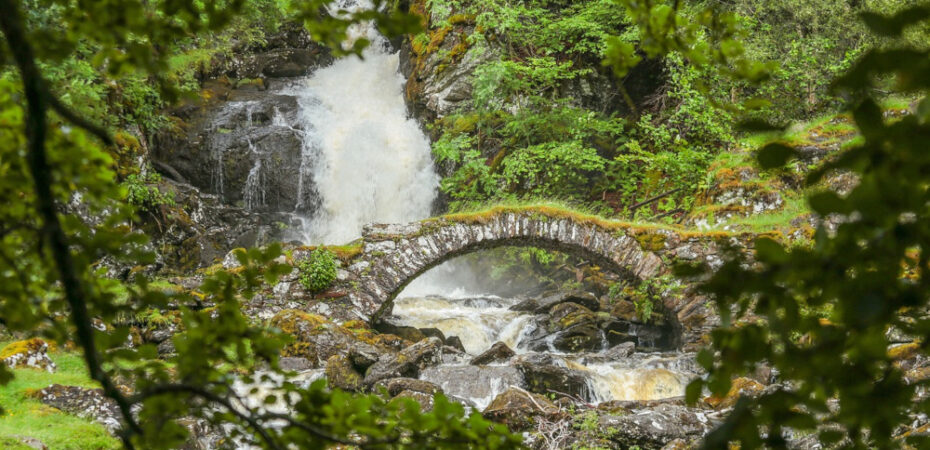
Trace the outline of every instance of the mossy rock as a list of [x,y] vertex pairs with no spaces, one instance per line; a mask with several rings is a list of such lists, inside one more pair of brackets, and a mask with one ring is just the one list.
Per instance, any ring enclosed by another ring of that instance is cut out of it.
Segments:
[[350,331],[320,316],[296,310],[285,310],[280,312],[271,319],[271,325],[294,337],[294,342],[287,344],[280,354],[285,357],[300,357],[308,359],[317,367],[334,355],[347,353],[352,344],[358,341],[355,335]]
[[7,345],[0,352],[0,361],[13,369],[22,367],[41,369],[50,372],[54,372],[57,368],[56,364],[49,358],[48,354],[49,344],[43,340],[38,338],[33,338],[14,342]]
[[596,324],[596,315],[589,309],[576,303],[570,302],[567,302],[556,305],[550,312],[550,319],[548,325],[550,331],[556,331],[565,330],[572,327],[583,324]]
[[327,361],[325,371],[325,375],[330,387],[354,392],[360,390],[362,386],[363,376],[356,370],[347,356],[343,355],[333,355]]

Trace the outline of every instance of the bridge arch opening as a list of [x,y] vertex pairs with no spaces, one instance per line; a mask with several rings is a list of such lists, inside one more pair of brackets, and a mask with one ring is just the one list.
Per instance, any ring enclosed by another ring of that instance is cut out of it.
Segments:
[[465,249],[411,277],[384,306],[378,325],[386,331],[396,331],[398,327],[410,327],[458,340],[468,354],[478,355],[499,341],[518,351],[562,351],[571,353],[602,350],[629,341],[640,351],[663,351],[675,349],[678,342],[677,325],[651,291],[642,289],[641,280],[630,270],[618,270],[615,265],[582,248],[572,247],[572,253],[564,252],[565,246],[528,246],[510,241],[502,245],[484,246],[475,250]]

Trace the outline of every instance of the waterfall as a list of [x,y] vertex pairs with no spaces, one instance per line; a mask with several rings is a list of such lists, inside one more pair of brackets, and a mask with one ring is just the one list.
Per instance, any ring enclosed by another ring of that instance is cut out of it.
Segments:
[[[350,30],[350,40],[364,37],[372,42],[361,57],[351,56],[337,60],[333,65],[318,70],[292,87],[292,94],[299,98],[299,119],[305,131],[301,173],[297,189],[309,189],[311,179],[319,201],[311,217],[305,219],[297,238],[308,243],[340,244],[359,237],[363,226],[370,223],[401,223],[429,217],[440,179],[432,164],[429,141],[415,120],[408,117],[403,91],[405,80],[399,71],[399,54],[390,52],[390,46],[371,24],[363,24]],[[338,8],[348,10],[370,7],[367,3],[344,0],[336,3]],[[299,214],[304,207],[298,202],[297,209]],[[298,198],[306,198],[302,190]]]

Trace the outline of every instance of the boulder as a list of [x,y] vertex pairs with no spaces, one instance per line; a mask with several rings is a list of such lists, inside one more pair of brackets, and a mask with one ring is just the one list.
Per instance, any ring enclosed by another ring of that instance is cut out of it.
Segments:
[[559,365],[559,361],[550,355],[536,354],[522,355],[514,361],[515,367],[521,372],[530,391],[545,395],[556,393],[566,394],[583,399],[592,399],[592,393],[589,388],[588,379],[584,372]]
[[534,299],[527,299],[519,303],[510,307],[509,310],[513,311],[522,312],[534,312],[536,311],[541,307],[538,301]]
[[496,397],[483,412],[484,417],[490,420],[504,424],[512,431],[522,431],[532,429],[539,418],[551,421],[561,419],[565,414],[555,405],[545,397],[537,394],[531,393],[519,388],[510,388]]
[[576,325],[564,330],[560,331],[552,343],[557,350],[574,353],[584,351],[590,351],[602,348],[604,341],[602,331],[592,324],[587,323]]
[[34,368],[44,370],[51,373],[56,371],[57,367],[48,355],[48,345],[44,340],[37,338],[13,342],[5,346],[0,352],[0,360],[4,364],[11,368]]
[[551,312],[552,309],[561,304],[571,302],[583,306],[589,310],[596,311],[600,308],[600,303],[597,297],[591,293],[578,291],[553,294],[537,300],[538,307],[534,312],[541,313]]
[[391,401],[392,404],[406,400],[411,400],[417,404],[421,412],[427,412],[432,411],[434,404],[434,400],[433,395],[417,391],[405,390],[394,397]]
[[515,352],[502,342],[496,342],[486,351],[471,360],[468,364],[475,365],[487,365],[496,362],[508,360],[515,355]]
[[588,308],[582,305],[572,302],[566,302],[560,303],[552,308],[549,313],[548,329],[551,331],[563,330],[575,325],[582,324],[597,324],[596,315]]
[[423,331],[414,327],[401,325],[396,325],[387,321],[381,321],[374,325],[376,330],[381,333],[394,335],[411,342],[418,342],[428,337]]
[[431,337],[410,346],[396,354],[385,354],[380,357],[377,362],[368,368],[364,381],[365,385],[371,386],[378,382],[389,378],[406,377],[416,378],[422,369],[442,362],[442,342],[437,338]]
[[289,357],[299,357],[308,359],[315,368],[319,367],[333,355],[349,355],[356,362],[364,362],[362,356],[362,347],[366,355],[373,356],[375,346],[362,346],[355,335],[350,331],[320,316],[296,310],[284,310],[275,315],[271,320],[271,324],[294,337],[295,341],[287,345],[282,352],[282,356]]
[[447,347],[451,347],[457,350],[462,353],[465,353],[466,351],[463,344],[461,340],[458,336],[452,336],[445,339],[445,344]]
[[630,448],[636,446],[643,449],[661,449],[668,443],[678,440],[692,442],[700,439],[720,422],[719,418],[699,409],[668,403],[663,403],[656,406],[633,410],[624,415],[604,415],[599,418],[598,427],[613,443],[623,448]]
[[380,381],[375,385],[375,389],[382,387],[387,391],[389,396],[394,397],[405,391],[420,392],[431,396],[442,391],[440,387],[434,383],[428,381],[411,378],[393,378]]
[[325,369],[325,375],[330,387],[354,392],[360,390],[363,378],[361,374],[357,371],[348,357],[344,355],[333,355],[327,361]]
[[624,342],[626,343],[621,343],[612,347],[603,353],[602,355],[607,361],[615,360],[628,357],[634,353],[635,349],[635,345],[631,342]]
[[516,368],[509,366],[440,365],[428,368],[421,372],[420,378],[439,386],[445,394],[451,398],[462,398],[467,399],[476,406],[480,408],[486,407],[492,400],[505,390],[511,387],[526,387],[523,375]]
[[117,404],[111,399],[105,397],[102,389],[90,389],[73,386],[66,386],[58,384],[54,384],[39,391],[36,395],[41,403],[58,409],[62,411],[103,425],[111,434],[115,434],[120,428],[120,414]]

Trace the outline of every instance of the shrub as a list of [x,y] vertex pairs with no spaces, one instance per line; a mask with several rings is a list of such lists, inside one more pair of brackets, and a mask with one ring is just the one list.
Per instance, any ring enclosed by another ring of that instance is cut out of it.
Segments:
[[300,274],[299,281],[302,286],[313,293],[319,293],[329,288],[335,280],[337,275],[337,263],[335,254],[326,249],[321,248],[313,251],[308,258],[302,260],[298,263],[298,267]]
[[147,211],[153,212],[163,205],[168,206],[175,206],[174,196],[172,192],[163,192],[159,189],[158,184],[161,180],[160,175],[154,172],[149,172],[145,175],[129,175],[123,185],[126,190],[126,199],[128,203]]

